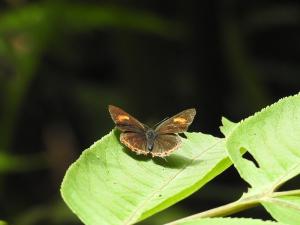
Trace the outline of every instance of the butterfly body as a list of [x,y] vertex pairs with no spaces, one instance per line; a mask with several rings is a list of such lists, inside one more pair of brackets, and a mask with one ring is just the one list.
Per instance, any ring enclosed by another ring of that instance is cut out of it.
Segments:
[[147,150],[152,151],[153,149],[155,140],[158,135],[157,134],[152,128],[150,128],[146,130],[145,134],[147,145]]
[[181,137],[176,133],[181,133],[186,131],[188,127],[192,122],[196,113],[195,109],[188,109],[183,111],[168,119],[161,122],[157,127],[151,128],[143,124],[123,110],[115,106],[109,105],[109,111],[113,120],[115,123],[117,128],[122,132],[120,136],[120,141],[130,149],[138,154],[150,154],[154,157],[164,157],[168,155],[179,147],[181,143]]

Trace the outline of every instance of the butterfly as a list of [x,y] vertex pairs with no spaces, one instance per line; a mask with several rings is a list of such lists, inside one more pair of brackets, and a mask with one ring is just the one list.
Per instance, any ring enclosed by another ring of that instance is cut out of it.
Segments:
[[180,147],[181,143],[181,137],[176,133],[182,133],[186,131],[193,120],[196,114],[196,110],[193,108],[185,110],[181,112],[170,118],[165,119],[156,125],[152,128],[140,122],[135,118],[120,108],[109,104],[109,112],[115,124],[117,129],[121,130],[120,141],[131,150],[138,154],[142,154],[146,155],[149,154],[153,157],[164,157],[170,155],[174,151]]

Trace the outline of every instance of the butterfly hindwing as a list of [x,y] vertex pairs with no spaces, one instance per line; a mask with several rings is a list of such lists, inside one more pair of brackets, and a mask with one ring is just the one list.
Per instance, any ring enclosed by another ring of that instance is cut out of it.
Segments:
[[112,118],[118,129],[123,132],[129,131],[133,132],[137,132],[144,131],[145,129],[144,125],[135,118],[120,108],[112,105],[109,105],[109,111]]
[[188,109],[179,113],[163,122],[158,126],[157,126],[155,130],[158,134],[162,134],[181,133],[187,131],[188,128],[191,123],[192,123],[196,113],[196,110],[194,109]]
[[148,154],[149,152],[146,148],[146,143],[147,143],[145,135],[141,134],[142,133],[130,132],[124,132],[126,133],[121,133],[120,137],[120,141],[130,149],[138,154]]
[[178,135],[174,134],[165,134],[161,135],[158,135],[154,142],[154,146],[152,151],[151,152],[152,156],[164,157],[169,155],[170,153],[174,151],[179,147],[181,143],[181,139]]

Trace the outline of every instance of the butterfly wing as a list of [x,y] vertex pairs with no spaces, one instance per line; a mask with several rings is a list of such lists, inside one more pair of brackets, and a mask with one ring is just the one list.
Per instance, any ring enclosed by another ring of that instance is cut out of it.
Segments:
[[186,131],[191,123],[192,123],[194,118],[196,114],[196,111],[193,107],[192,109],[188,109],[181,112],[163,122],[158,126],[156,127],[155,131],[159,134],[164,134],[181,133]]
[[152,151],[150,152],[152,156],[164,157],[169,155],[179,147],[181,143],[181,140],[179,136],[175,134],[165,134],[161,135],[158,135],[154,142],[154,146]]
[[135,132],[140,132],[145,130],[145,126],[140,122],[132,116],[130,115],[120,108],[112,105],[109,105],[109,111],[112,118],[117,128],[123,132],[128,132],[126,131]]
[[124,132],[126,133],[121,133],[120,137],[120,141],[126,146],[130,149],[138,154],[148,154],[149,152],[146,148],[147,141],[145,136],[144,133],[128,132]]

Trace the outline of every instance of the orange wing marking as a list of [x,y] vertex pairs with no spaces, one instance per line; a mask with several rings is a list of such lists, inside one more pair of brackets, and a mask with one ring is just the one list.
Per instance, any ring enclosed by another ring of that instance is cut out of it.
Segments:
[[178,118],[174,118],[173,121],[173,122],[183,124],[184,124],[188,121],[186,119],[181,117],[176,117]]
[[122,122],[126,120],[129,120],[130,119],[129,116],[125,115],[118,115],[117,118],[117,120]]

